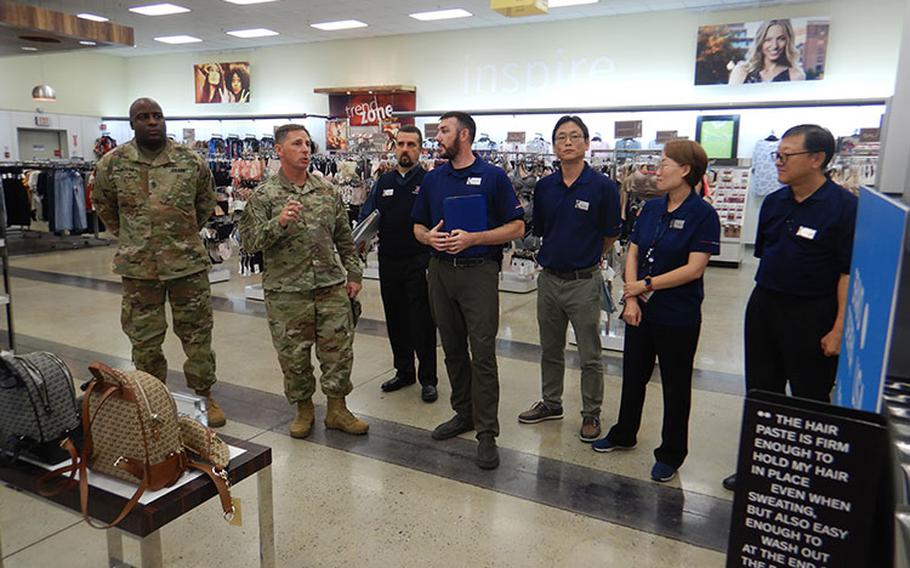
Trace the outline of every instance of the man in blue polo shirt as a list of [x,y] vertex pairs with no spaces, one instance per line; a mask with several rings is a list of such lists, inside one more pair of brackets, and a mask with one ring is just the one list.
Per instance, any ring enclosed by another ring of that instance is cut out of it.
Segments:
[[472,153],[471,148],[476,131],[475,121],[467,113],[451,112],[441,116],[436,138],[441,156],[450,161],[426,174],[413,208],[414,234],[418,241],[432,248],[428,279],[431,309],[441,336],[448,375],[452,390],[451,403],[457,415],[433,430],[432,437],[439,441],[476,429],[478,442],[477,465],[484,469],[494,469],[500,464],[495,439],[499,432],[498,415],[499,388],[495,344],[498,327],[498,276],[501,265],[502,245],[524,235],[523,210],[504,171],[483,161]]
[[590,146],[588,128],[578,116],[563,116],[556,123],[552,136],[555,152],[560,161],[560,170],[540,180],[534,189],[533,233],[544,238],[538,259],[543,269],[538,278],[537,311],[541,349],[542,399],[518,416],[519,422],[528,424],[563,418],[562,397],[564,384],[566,328],[571,321],[576,336],[581,368],[582,424],[579,436],[583,442],[593,442],[601,436],[600,416],[604,389],[600,334],[600,311],[603,280],[600,269],[601,258],[619,235],[621,227],[619,196],[615,183],[586,164],[583,158]]
[[[792,396],[828,402],[835,380],[847,296],[857,204],[856,196],[826,177],[825,170],[835,151],[835,139],[829,131],[817,125],[800,125],[786,131],[774,156],[780,182],[787,185],[767,196],[761,207],[754,255],[760,259],[755,287],[747,305],[745,321],[745,377],[747,390],[756,389],[784,393],[788,385]],[[722,482],[727,489],[734,489],[735,475]]]

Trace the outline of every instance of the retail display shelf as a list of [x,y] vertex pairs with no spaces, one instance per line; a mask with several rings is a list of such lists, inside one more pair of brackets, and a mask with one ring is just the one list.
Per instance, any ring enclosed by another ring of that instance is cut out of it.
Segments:
[[212,284],[229,281],[231,276],[230,270],[225,268],[221,268],[219,269],[213,269],[208,272],[208,279],[211,285]]
[[262,284],[256,284],[252,285],[245,286],[245,298],[254,300],[264,301],[264,292]]
[[537,289],[537,274],[535,273],[524,275],[513,272],[502,272],[500,276],[498,289],[505,292],[518,293],[522,294],[529,293]]

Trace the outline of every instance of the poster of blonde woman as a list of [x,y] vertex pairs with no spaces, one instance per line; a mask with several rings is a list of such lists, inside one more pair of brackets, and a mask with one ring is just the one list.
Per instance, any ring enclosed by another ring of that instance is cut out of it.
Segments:
[[820,80],[824,78],[830,21],[827,17],[809,18],[771,19],[763,21],[703,26],[699,27],[698,32],[695,78],[695,85],[714,85],[721,84],[736,85],[814,80]]
[[195,102],[199,104],[222,103],[250,103],[250,62],[229,62],[227,63],[207,63],[194,65],[195,87]]

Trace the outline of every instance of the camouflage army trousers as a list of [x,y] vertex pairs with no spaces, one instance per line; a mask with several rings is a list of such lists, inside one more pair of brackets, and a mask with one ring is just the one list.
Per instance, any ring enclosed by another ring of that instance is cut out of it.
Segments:
[[265,291],[265,300],[268,320],[273,342],[284,377],[285,398],[292,404],[310,399],[315,391],[314,368],[311,361],[311,348],[315,342],[317,358],[320,364],[322,392],[327,396],[344,397],[353,390],[350,378],[353,360],[353,313],[344,285],[340,284],[305,292],[281,292]]
[[137,368],[166,381],[168,366],[162,348],[167,329],[165,310],[165,300],[170,302],[174,331],[180,340],[187,359],[183,367],[188,387],[197,390],[205,390],[215,383],[215,356],[211,346],[212,340],[213,316],[210,289],[207,272],[203,271],[192,275],[167,281],[123,278],[123,290],[121,320],[122,329],[131,341],[133,362]]

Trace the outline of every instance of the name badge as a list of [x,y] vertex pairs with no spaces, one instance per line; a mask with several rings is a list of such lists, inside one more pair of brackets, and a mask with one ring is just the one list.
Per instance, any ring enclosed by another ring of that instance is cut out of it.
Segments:
[[419,194],[420,188],[419,184],[418,186],[415,186],[414,191],[413,189],[412,194],[416,195]]
[[382,190],[382,196],[385,197],[390,197],[394,195],[394,190],[395,189],[391,188],[390,189],[386,189]]
[[796,232],[797,236],[811,240],[814,240],[818,230],[803,226],[800,226]]
[[466,181],[467,185],[472,186],[480,186],[481,184],[482,178],[478,177],[468,177]]
[[587,211],[589,210],[589,202],[581,200],[576,200],[575,205],[576,209]]
[[685,224],[685,220],[683,219],[673,219],[670,224],[670,228],[679,230],[683,229]]

